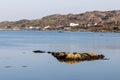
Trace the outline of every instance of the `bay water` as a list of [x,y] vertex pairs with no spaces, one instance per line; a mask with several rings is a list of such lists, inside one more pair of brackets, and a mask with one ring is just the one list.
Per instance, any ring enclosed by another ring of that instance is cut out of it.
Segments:
[[[120,80],[120,75],[119,77],[120,71],[120,33],[111,33],[91,32],[74,32],[66,31],[62,32],[56,31],[0,31],[0,80]],[[38,54],[33,53],[34,50],[52,51],[57,52],[81,52],[79,53],[86,52],[95,52],[99,54],[104,54],[105,56],[108,60],[99,60],[91,61],[73,62],[73,64],[69,64],[65,62],[60,62],[55,58],[51,55],[46,53]]]

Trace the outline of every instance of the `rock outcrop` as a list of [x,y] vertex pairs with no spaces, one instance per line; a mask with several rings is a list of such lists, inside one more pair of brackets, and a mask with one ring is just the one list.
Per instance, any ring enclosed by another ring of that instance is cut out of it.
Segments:
[[56,58],[59,62],[64,62],[68,64],[74,64],[79,63],[84,61],[88,61],[99,60],[104,60],[105,58],[106,57],[102,54],[98,54],[94,52],[80,53],[76,52],[72,53],[68,52],[50,52],[49,50],[49,52],[38,50],[32,52],[37,53],[47,53],[51,55]]
[[74,64],[79,63],[85,61],[90,61],[97,60],[104,59],[105,56],[102,54],[98,55],[100,54],[90,52],[86,53],[80,53],[74,52],[76,53],[62,52],[50,52],[48,53],[55,57],[58,61],[67,63],[68,64]]
[[51,52],[52,55],[58,59],[62,59],[71,60],[90,60],[103,59],[105,56],[102,54],[98,55],[100,54],[89,52],[91,53],[87,52],[89,53],[77,53],[76,51],[76,53],[62,52]]

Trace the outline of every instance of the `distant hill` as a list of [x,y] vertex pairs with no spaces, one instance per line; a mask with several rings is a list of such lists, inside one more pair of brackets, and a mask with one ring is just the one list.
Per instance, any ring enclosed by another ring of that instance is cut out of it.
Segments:
[[[112,11],[95,11],[87,12],[79,14],[68,14],[66,15],[56,14],[44,17],[40,19],[32,20],[25,20],[27,19],[17,21],[7,22],[9,21],[1,22],[0,23],[0,28],[1,30],[6,29],[4,30],[8,29],[12,29],[16,30],[19,29],[17,30],[25,29],[27,27],[31,27],[29,26],[36,27],[38,28],[36,29],[41,29],[47,26],[49,26],[48,30],[49,29],[59,29],[59,28],[61,29],[60,27],[65,27],[63,28],[62,28],[63,30],[66,26],[72,27],[69,29],[72,30],[78,30],[76,29],[81,30],[87,30],[91,31],[92,29],[94,32],[94,28],[96,30],[104,30],[108,29],[113,30],[119,30],[120,26],[120,10],[114,10]],[[80,25],[78,26],[69,26],[69,23],[76,23]],[[90,28],[81,28],[82,25],[82,27],[86,27],[88,26]],[[97,28],[93,26],[97,26],[98,24],[98,27]],[[116,25],[119,28],[115,28]],[[83,26],[83,25],[87,25],[87,26]],[[96,25],[93,24],[97,23],[96,24]]]
[[42,20],[55,20],[57,23],[57,21],[60,22],[58,21],[63,22],[73,22],[84,23],[88,23],[93,21],[94,22],[102,22],[100,21],[107,22],[116,21],[120,21],[120,10],[115,10],[117,11],[106,11],[102,12],[104,11],[99,11],[87,12],[79,14],[70,14],[64,15],[56,14],[48,16],[42,18]]

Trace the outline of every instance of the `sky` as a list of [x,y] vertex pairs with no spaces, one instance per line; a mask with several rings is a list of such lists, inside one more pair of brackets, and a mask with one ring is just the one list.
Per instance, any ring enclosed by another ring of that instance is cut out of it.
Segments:
[[39,19],[45,16],[51,15],[54,14],[67,14],[71,13],[76,14],[83,13],[87,11],[92,11],[96,10],[100,11],[119,10],[120,8],[120,0],[0,0],[0,21],[14,21],[22,19],[28,19],[30,20],[35,19]]

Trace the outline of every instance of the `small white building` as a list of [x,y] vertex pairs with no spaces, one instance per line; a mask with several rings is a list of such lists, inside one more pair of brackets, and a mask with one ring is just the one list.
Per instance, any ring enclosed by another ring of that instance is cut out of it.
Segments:
[[29,26],[29,29],[33,29],[34,27],[33,26]]
[[79,24],[77,23],[70,23],[69,26],[74,27],[75,26],[79,26]]
[[43,28],[45,29],[50,28],[50,26],[46,26],[46,27]]
[[94,26],[97,26],[98,24],[99,23],[94,23]]

